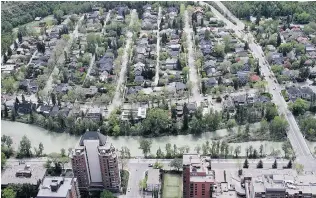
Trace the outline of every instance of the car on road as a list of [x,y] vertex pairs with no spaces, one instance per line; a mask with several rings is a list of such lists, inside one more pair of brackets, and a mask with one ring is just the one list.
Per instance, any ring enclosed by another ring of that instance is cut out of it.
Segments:
[[126,191],[130,192],[131,190],[131,188],[127,188],[129,189]]
[[148,164],[148,167],[153,167],[153,164]]

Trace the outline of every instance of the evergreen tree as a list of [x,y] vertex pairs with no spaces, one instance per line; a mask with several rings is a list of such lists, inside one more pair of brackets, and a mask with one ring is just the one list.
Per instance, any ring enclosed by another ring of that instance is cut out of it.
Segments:
[[52,103],[55,107],[56,104],[56,95],[53,93],[51,93],[51,97]]
[[6,63],[8,59],[7,55],[4,53],[3,63]]
[[11,47],[9,47],[7,53],[7,54],[9,58],[12,54],[12,50]]
[[277,38],[277,46],[278,48],[281,44],[281,38],[280,33],[278,33]]
[[8,116],[8,109],[6,104],[4,102],[4,117],[7,118]]
[[244,48],[244,50],[248,50],[249,49],[249,45],[247,41],[246,42]]
[[277,169],[277,163],[276,158],[274,162],[272,165],[272,169]]
[[263,164],[262,160],[259,160],[258,164],[257,165],[258,170],[259,169],[263,168]]
[[18,44],[15,40],[14,42],[14,48],[17,49],[18,48]]
[[255,24],[258,25],[259,25],[260,19],[260,14],[258,13],[256,17],[256,19]]
[[204,95],[205,95],[206,91],[207,90],[205,85],[205,81],[202,81],[202,85],[201,90]]
[[25,103],[26,102],[24,94],[22,94],[22,103]]
[[18,39],[19,43],[22,43],[22,33],[20,32],[18,32]]
[[292,160],[290,160],[287,165],[286,168],[291,169],[292,167]]
[[249,168],[249,163],[247,159],[247,157],[244,162],[243,168]]

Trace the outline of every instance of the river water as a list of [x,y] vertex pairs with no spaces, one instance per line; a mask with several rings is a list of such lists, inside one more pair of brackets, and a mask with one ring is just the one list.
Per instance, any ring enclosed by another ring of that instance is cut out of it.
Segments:
[[[14,149],[17,150],[21,139],[25,134],[30,140],[33,147],[38,147],[39,143],[42,142],[44,146],[44,153],[60,152],[61,148],[68,150],[68,148],[73,148],[79,141],[80,137],[71,135],[64,133],[59,133],[51,132],[42,128],[32,125],[16,122],[1,120],[1,133],[12,137]],[[151,138],[152,142],[151,153],[155,154],[159,146],[165,153],[165,146],[167,143],[176,144],[178,148],[187,144],[192,152],[197,145],[201,145],[200,146],[208,140],[210,141],[214,138],[218,137],[222,137],[228,134],[227,130],[219,130],[215,132],[207,132],[198,137],[191,135],[166,136]],[[143,137],[137,136],[123,136],[119,137],[108,137],[108,142],[113,144],[118,150],[123,146],[127,146],[130,150],[132,156],[142,156],[142,152],[139,148],[139,140]],[[270,153],[273,149],[277,149],[281,150],[282,142],[260,141],[252,141],[254,142],[238,143],[232,143],[229,145],[235,147],[240,145],[242,154],[245,154],[245,149],[251,145],[258,150],[261,144],[264,146],[265,153]],[[307,142],[312,149],[316,145],[316,142],[312,143]]]

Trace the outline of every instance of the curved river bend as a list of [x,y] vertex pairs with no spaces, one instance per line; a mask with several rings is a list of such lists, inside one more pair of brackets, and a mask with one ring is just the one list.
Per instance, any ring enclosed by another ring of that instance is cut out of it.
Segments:
[[[41,141],[44,145],[44,152],[46,153],[59,152],[63,148],[67,150],[74,147],[79,141],[80,137],[71,135],[64,133],[59,133],[51,132],[45,129],[32,125],[16,122],[1,120],[1,128],[2,134],[8,135],[13,138],[13,145],[16,151],[18,149],[19,143],[23,136],[25,135],[29,138],[31,142],[33,147],[37,147]],[[155,154],[159,146],[165,153],[165,146],[167,143],[176,144],[178,148],[182,146],[188,145],[190,147],[190,151],[193,151],[196,146],[200,144],[200,146],[208,140],[211,141],[215,137],[219,137],[227,135],[229,133],[225,130],[219,130],[215,132],[207,132],[198,137],[190,135],[167,136],[151,138],[152,142],[151,153]],[[118,150],[123,146],[127,146],[130,150],[132,156],[142,156],[142,152],[139,148],[139,140],[143,137],[137,136],[122,136],[118,137],[108,137],[108,141],[114,145]],[[245,148],[251,145],[255,148],[259,149],[260,145],[263,144],[266,153],[270,153],[273,148],[281,150],[282,142],[256,141],[255,142],[237,143],[229,144],[234,147],[241,145],[241,150],[242,154],[245,153]],[[312,144],[316,145],[316,143]]]

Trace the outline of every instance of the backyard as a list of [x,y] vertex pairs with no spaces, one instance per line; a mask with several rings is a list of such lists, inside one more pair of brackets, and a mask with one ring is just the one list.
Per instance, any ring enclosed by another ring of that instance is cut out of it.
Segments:
[[165,173],[163,177],[164,182],[163,183],[163,198],[178,198],[182,197],[182,180],[181,175],[177,174]]

